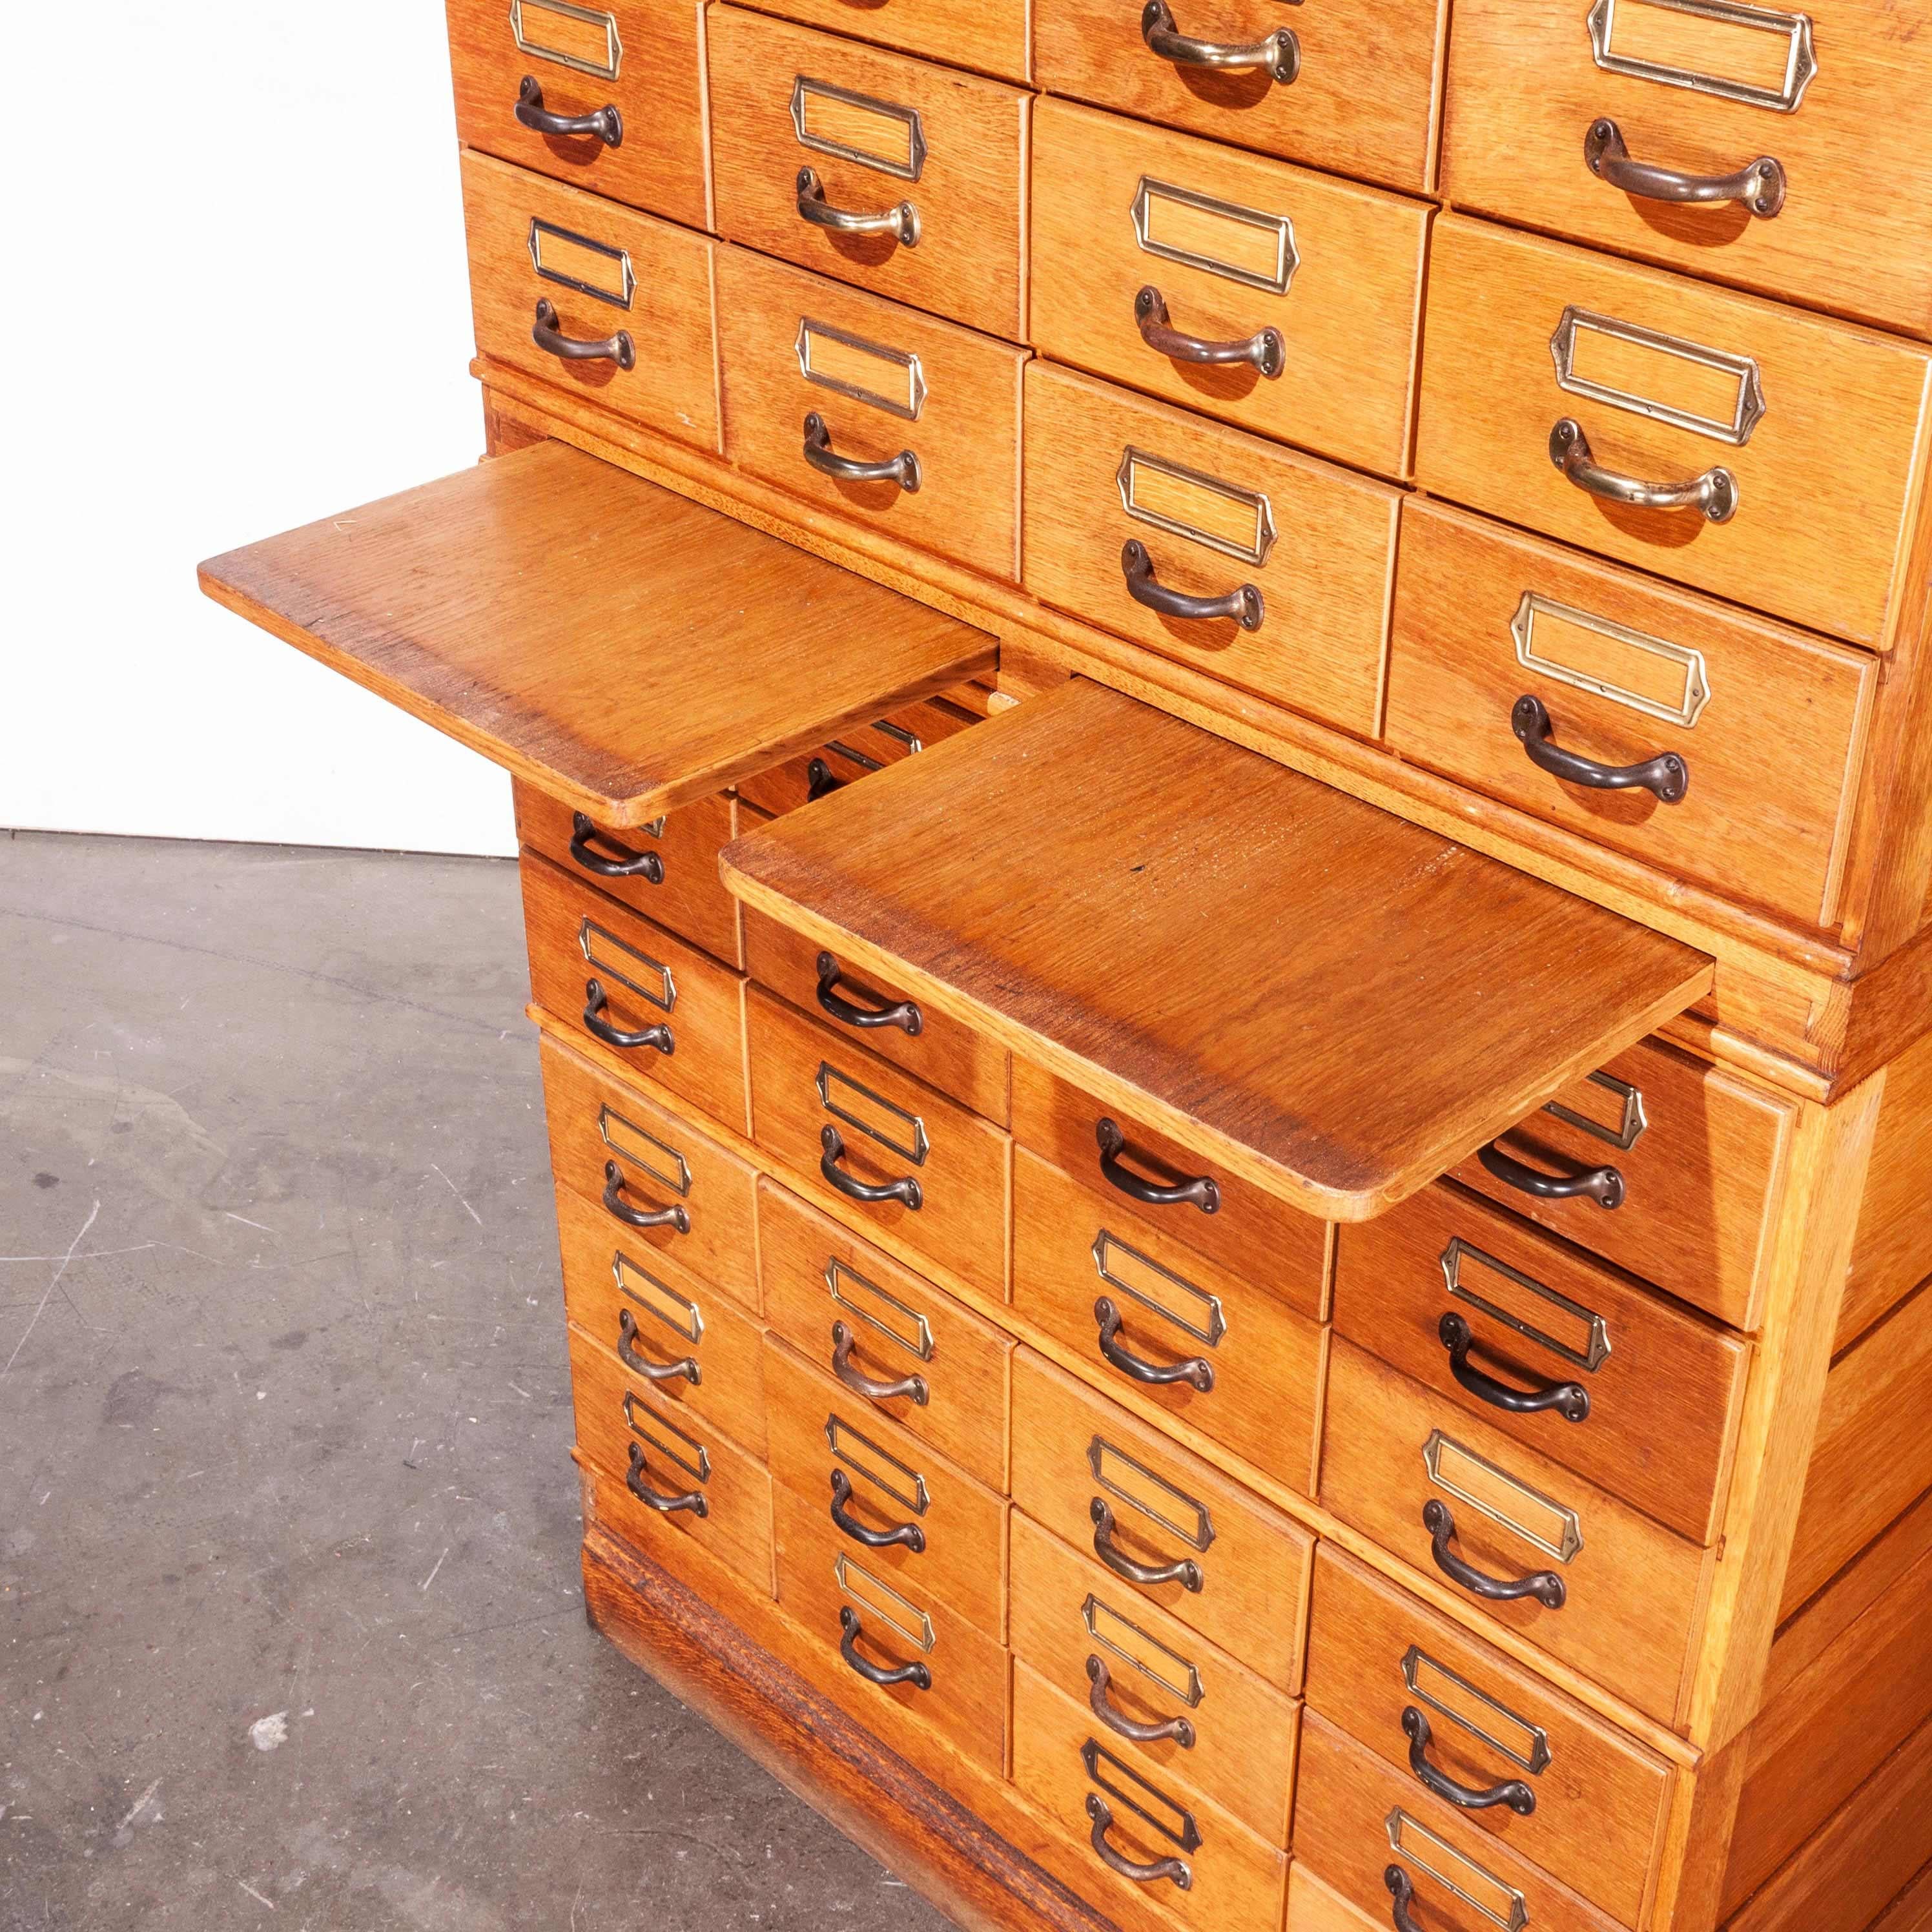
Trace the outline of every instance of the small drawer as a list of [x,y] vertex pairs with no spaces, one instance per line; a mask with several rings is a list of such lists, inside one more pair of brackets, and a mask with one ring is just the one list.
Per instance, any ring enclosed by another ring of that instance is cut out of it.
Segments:
[[753,1130],[759,1146],[788,1172],[801,1192],[861,1229],[886,1231],[989,1296],[1005,1298],[1009,1151],[1008,1136],[884,1061],[754,987],[749,1001]]
[[696,1420],[686,1426],[714,1425],[758,1456],[766,1449],[765,1389],[762,1360],[762,1329],[723,1294],[652,1250],[631,1243],[604,1212],[566,1186],[559,1187],[556,1200],[566,1307],[570,1322],[616,1355],[634,1384],[652,1392],[652,1402],[674,1418],[682,1408]]
[[919,1601],[946,1604],[998,1641],[1004,1641],[1006,1622],[1006,1502],[872,1406],[854,1401],[849,1392],[775,1341],[766,1342],[764,1367],[774,1482],[800,1498],[826,1522],[836,1545]]
[[1864,645],[1888,646],[1903,623],[1911,519],[1906,514],[1922,456],[1929,358],[1905,342],[1660,272],[1468,219],[1445,218],[1437,224],[1431,254],[1416,476],[1430,491],[1700,589]]
[[775,1485],[778,1601],[794,1619],[842,1658],[846,1668],[832,1678],[846,1708],[862,1724],[880,1729],[877,1713],[887,1703],[922,1720],[985,1768],[1002,1776],[1005,1766],[1010,1654],[998,1641],[957,1611],[923,1598],[907,1578],[838,1534],[822,1510],[781,1482]]
[[953,698],[940,696],[863,725],[852,727],[812,752],[792,759],[741,782],[738,789],[740,800],[775,817],[782,814],[940,741],[980,720],[974,712]]
[[[1115,1378],[1293,1489],[1312,1494],[1327,1338],[1324,1328],[1287,1306],[1288,1294],[1271,1271],[1264,1288],[1208,1262],[1174,1236],[1114,1212],[1115,1199],[1095,1193],[1022,1147],[1014,1152],[1012,1299],[1016,1313],[1079,1354],[1100,1379]],[[1311,1275],[1294,1298],[1319,1298],[1323,1256],[1318,1240],[1306,1244]]]
[[1065,1543],[1094,1556],[1117,1580],[1231,1654],[1280,1690],[1299,1688],[1312,1538],[1291,1520],[1024,1346],[1012,1358],[1012,1495],[1015,1505]]
[[[1034,116],[1031,337],[1041,352],[1251,429],[1393,477],[1407,475],[1429,207],[1386,193],[1060,102],[1042,99]],[[1248,344],[1247,360],[1207,362],[1204,344]]]
[[742,979],[706,956],[536,856],[526,856],[520,865],[533,1000],[572,1034],[621,1060],[628,1075],[656,1083],[740,1132],[746,1128]]
[[[1430,1388],[1448,1403],[1559,1462],[1697,1544],[1715,1543],[1720,1535],[1751,1351],[1746,1342],[1692,1316],[1510,1216],[1450,1186],[1436,1184],[1378,1218],[1339,1230],[1334,1307],[1335,1331]],[[1542,1405],[1529,1413],[1509,1406],[1527,1396]]]
[[[1932,204],[1883,187],[1912,178],[1923,166],[1924,104],[1932,96],[1932,9],[1923,0],[1875,7],[1854,0],[1807,0],[1802,10],[1664,0],[1551,10],[1516,0],[1457,0],[1450,55],[1444,191],[1457,206],[1570,236],[1600,247],[1922,335],[1932,332]],[[1676,198],[1692,186],[1724,183],[1724,197],[1696,206]]]
[[712,242],[685,230],[472,152],[460,158],[476,335],[480,352],[670,436],[712,452],[721,448],[716,355],[712,321]]
[[1606,1685],[1665,1725],[1677,1722],[1714,1555],[1670,1532],[1564,1468],[1448,1403],[1346,1341],[1332,1343],[1321,1478],[1321,1500],[1335,1515],[1478,1607]]
[[834,1374],[862,1409],[887,1415],[995,1491],[1006,1490],[1011,1340],[1002,1331],[766,1178],[759,1186],[760,1271],[766,1316],[773,1329],[807,1358]]
[[1039,361],[1026,374],[1024,511],[1026,584],[1042,601],[1258,695],[1370,737],[1378,729],[1400,496],[1393,488]]
[[531,787],[518,783],[513,787],[518,840],[567,872],[583,874],[602,890],[736,968],[745,965],[739,908],[718,875],[718,854],[739,833],[736,801],[724,794],[668,812],[656,820],[621,832],[611,832]]
[[643,1535],[682,1532],[766,1593],[772,1588],[772,1484],[765,1467],[719,1430],[629,1374],[614,1355],[579,1331],[568,1337],[579,1451],[622,1492]]
[[1389,674],[1387,742],[1404,758],[1668,872],[1822,928],[1836,922],[1878,662],[1866,654],[1755,619],[1439,506],[1412,500],[1405,507]]
[[872,40],[905,52],[1024,83],[1030,78],[1028,0],[778,0],[770,10],[810,26]]
[[728,457],[805,500],[1003,580],[1017,578],[1018,431],[1023,350],[738,248],[719,253],[721,347]]
[[[1122,1585],[1118,1579],[1016,1513],[1011,1522],[1010,1634],[1015,1655],[1066,1696],[1087,1702],[1097,1726],[1094,1735],[1153,1779],[1172,1774],[1195,1786],[1270,1844],[1287,1844],[1300,1706],[1196,1633]],[[1134,1739],[1124,1726],[1157,1726],[1167,1735]]]
[[[704,6],[696,0],[676,0],[664,8],[616,0],[608,8],[590,8],[566,0],[446,0],[458,136],[466,146],[698,229],[710,227],[704,84]],[[556,128],[557,122],[581,124],[573,131]]]
[[827,950],[808,937],[748,909],[745,914],[748,965],[752,978],[800,1009],[822,1016],[841,1036],[862,1042],[872,1052],[960,1102],[998,1126],[1009,1120],[1010,1054],[985,1036],[951,1016],[920,1006],[900,988]]
[[[1317,1551],[1306,1694],[1308,1708],[1412,1781],[1400,1802],[1422,1822],[1431,1826],[1451,1810],[1573,1887],[1628,1927],[1643,1925],[1673,1790],[1670,1765],[1327,1543]],[[1458,1792],[1492,1800],[1478,1808],[1462,1803]],[[1457,1839],[1480,1856],[1480,1840]]]

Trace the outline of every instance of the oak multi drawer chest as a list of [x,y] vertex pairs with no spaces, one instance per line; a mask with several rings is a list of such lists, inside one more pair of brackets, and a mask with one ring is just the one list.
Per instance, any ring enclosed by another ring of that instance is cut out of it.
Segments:
[[967,1926],[1148,1932],[1844,1932],[1932,1924],[1932,0],[448,0],[488,459],[476,470],[205,565],[209,593],[511,770],[554,1163],[592,1621]]

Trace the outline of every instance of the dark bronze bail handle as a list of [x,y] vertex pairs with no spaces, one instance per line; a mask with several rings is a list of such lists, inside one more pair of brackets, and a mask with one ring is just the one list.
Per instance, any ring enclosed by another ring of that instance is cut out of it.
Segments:
[[624,128],[620,110],[614,104],[580,117],[562,115],[545,109],[542,86],[534,76],[523,76],[514,112],[516,120],[526,129],[550,136],[590,136],[614,149],[622,146]]
[[1637,198],[1677,204],[1738,203],[1760,219],[1774,217],[1784,206],[1787,186],[1785,170],[1775,158],[1763,154],[1732,172],[1723,174],[1697,174],[1637,160],[1630,155],[1616,121],[1601,117],[1589,124],[1584,139],[1584,158],[1591,172],[1611,185]]
[[902,1546],[915,1555],[924,1553],[926,1544],[923,1528],[916,1523],[900,1523],[884,1531],[868,1528],[850,1514],[848,1507],[854,1492],[850,1481],[842,1470],[833,1470],[830,1475],[831,1502],[829,1511],[833,1524],[845,1535],[867,1549],[878,1550]]
[[1096,1300],[1093,1311],[1098,1329],[1097,1345],[1101,1355],[1112,1366],[1138,1384],[1156,1386],[1186,1384],[1202,1394],[1211,1393],[1216,1383],[1212,1365],[1203,1358],[1192,1357],[1169,1365],[1155,1364],[1134,1354],[1118,1341],[1123,1316],[1111,1298],[1103,1296]]
[[808,223],[835,232],[864,236],[889,236],[908,248],[916,247],[922,232],[919,211],[913,202],[906,200],[889,208],[872,213],[841,209],[827,201],[824,184],[814,167],[805,166],[798,170],[795,184],[797,214]]
[[1567,1599],[1567,1590],[1563,1580],[1552,1571],[1537,1571],[1518,1579],[1497,1579],[1477,1570],[1450,1551],[1448,1546],[1456,1533],[1454,1516],[1446,1504],[1433,1498],[1425,1504],[1421,1520],[1432,1540],[1431,1556],[1438,1568],[1450,1580],[1484,1600],[1505,1602],[1532,1598],[1552,1611],[1560,1610]]
[[871,1662],[860,1654],[856,1646],[862,1631],[862,1624],[856,1612],[848,1605],[840,1610],[841,1655],[850,1668],[870,1682],[885,1688],[908,1683],[922,1692],[931,1690],[932,1682],[932,1672],[924,1663],[916,1661],[891,1669]]
[[1725,523],[1736,514],[1741,498],[1736,478],[1729,470],[1716,465],[1688,479],[1657,482],[1628,476],[1598,465],[1582,426],[1574,418],[1564,417],[1552,426],[1547,446],[1551,462],[1570,484],[1598,499],[1631,507],[1670,512],[1694,511],[1713,523]]
[[628,331],[621,331],[610,338],[592,340],[575,339],[562,334],[560,314],[548,298],[540,298],[536,304],[531,338],[538,348],[563,362],[610,361],[626,372],[634,369],[637,362],[634,342]]
[[[626,847],[597,827],[588,815],[579,812],[573,814],[573,829],[568,848],[571,858],[580,868],[601,878],[641,878],[653,886],[662,886],[666,874],[662,856],[654,853],[640,853]],[[616,856],[607,856],[591,849],[592,839],[601,841]]]
[[1096,1122],[1096,1133],[1102,1176],[1116,1189],[1142,1205],[1193,1204],[1205,1214],[1217,1213],[1221,1199],[1217,1184],[1211,1177],[1201,1176],[1168,1186],[1150,1182],[1126,1169],[1120,1160],[1127,1145],[1124,1132],[1112,1119],[1103,1117]]
[[850,1357],[856,1340],[852,1330],[842,1320],[834,1322],[832,1331],[833,1346],[831,1364],[835,1375],[844,1385],[870,1400],[880,1402],[909,1397],[917,1406],[928,1406],[930,1390],[925,1377],[916,1372],[896,1380],[884,1380],[868,1376],[851,1364]]
[[840,962],[832,953],[826,950],[817,956],[817,1002],[826,1014],[842,1024],[858,1029],[896,1028],[915,1037],[922,1030],[922,1019],[918,1006],[910,1000],[903,1000],[873,1008],[862,1007],[839,995],[836,990],[843,974]]
[[1298,77],[1301,59],[1298,37],[1288,28],[1277,28],[1254,43],[1220,44],[1180,34],[1166,0],[1148,0],[1141,16],[1142,36],[1150,52],[1178,65],[1212,69],[1226,72],[1264,70],[1277,85],[1292,85]]
[[629,1466],[626,1478],[626,1486],[634,1496],[657,1513],[666,1515],[687,1510],[701,1519],[709,1516],[708,1499],[699,1491],[667,1493],[656,1491],[645,1480],[646,1463],[641,1446],[634,1442],[629,1447]]
[[1478,1162],[1493,1178],[1521,1192],[1540,1199],[1592,1198],[1606,1210],[1619,1208],[1626,1197],[1626,1186],[1621,1170],[1612,1165],[1586,1168],[1570,1176],[1550,1175],[1530,1167],[1504,1153],[1498,1144],[1490,1143],[1478,1150]]
[[820,1172],[830,1184],[848,1198],[862,1203],[873,1204],[894,1202],[902,1204],[910,1211],[919,1211],[922,1205],[922,1192],[916,1178],[908,1176],[879,1184],[866,1184],[844,1172],[838,1164],[845,1154],[844,1140],[836,1128],[827,1124],[821,1130]]
[[701,1368],[694,1357],[686,1357],[668,1364],[655,1363],[638,1352],[636,1345],[640,1332],[634,1315],[626,1308],[619,1312],[620,1339],[617,1352],[624,1364],[650,1382],[660,1383],[682,1379],[694,1387],[701,1384]]
[[1536,1793],[1521,1780],[1508,1780],[1484,1790],[1466,1786],[1450,1778],[1427,1761],[1426,1754],[1432,1738],[1426,1715],[1415,1706],[1407,1706],[1402,1713],[1402,1729],[1409,1741],[1408,1761],[1412,1772],[1426,1789],[1460,1809],[1477,1811],[1503,1806],[1519,1816],[1527,1816],[1534,1812]]
[[613,1216],[627,1226],[646,1229],[670,1227],[680,1235],[688,1235],[691,1229],[690,1216],[682,1204],[647,1210],[632,1207],[622,1198],[628,1185],[620,1166],[614,1160],[605,1163],[602,1204]]
[[1187,334],[1172,326],[1166,301],[1157,287],[1148,284],[1138,290],[1135,299],[1135,317],[1141,337],[1148,346],[1174,361],[1198,365],[1222,366],[1244,364],[1254,368],[1265,380],[1279,380],[1286,367],[1286,343],[1279,329],[1267,326],[1247,338],[1229,340],[1211,340]]
[[1091,1822],[1090,1843],[1096,1854],[1112,1871],[1135,1882],[1148,1885],[1167,1880],[1184,1892],[1192,1888],[1192,1871],[1185,1861],[1173,1856],[1144,1863],[1132,1861],[1113,1847],[1106,1836],[1114,1821],[1111,1809],[1097,1792],[1088,1792],[1086,1799],[1086,1810]]
[[1664,752],[1640,763],[1620,766],[1605,765],[1554,743],[1552,719],[1544,703],[1532,694],[1524,694],[1514,700],[1510,718],[1511,728],[1531,762],[1540,770],[1562,780],[1595,790],[1646,789],[1665,805],[1679,802],[1688,793],[1689,776],[1687,762],[1676,753]]
[[1143,1744],[1172,1742],[1184,1750],[1194,1748],[1197,1735],[1190,1719],[1182,1714],[1160,1722],[1144,1722],[1129,1718],[1113,1705],[1108,1695],[1111,1677],[1107,1664],[1098,1654],[1088,1654],[1085,1667],[1090,1680],[1089,1704],[1094,1715],[1111,1731],[1131,1741]]
[[889,482],[896,483],[904,494],[916,494],[922,486],[922,474],[918,454],[910,448],[902,450],[895,457],[876,462],[836,454],[831,447],[830,430],[821,415],[813,410],[804,418],[802,453],[806,463],[820,472],[841,481],[861,482]]
[[1124,1580],[1148,1588],[1177,1582],[1191,1593],[1199,1594],[1204,1585],[1200,1566],[1188,1558],[1162,1566],[1146,1564],[1129,1557],[1114,1542],[1115,1520],[1111,1507],[1104,1499],[1096,1496],[1090,1502],[1090,1518],[1095,1526],[1092,1546],[1101,1562]]
[[675,1052],[674,1036],[668,1024],[661,1023],[632,1032],[616,1028],[603,1017],[609,1004],[609,996],[598,980],[592,978],[586,982],[586,1002],[582,1014],[583,1024],[594,1037],[614,1048],[628,1050],[648,1047],[668,1055]]
[[1582,1423],[1591,1413],[1588,1390],[1576,1382],[1552,1383],[1533,1390],[1518,1389],[1492,1378],[1470,1365],[1467,1358],[1474,1336],[1468,1322],[1454,1311],[1444,1312],[1438,1324],[1438,1337],[1448,1352],[1451,1372],[1458,1384],[1488,1406],[1509,1413],[1522,1414],[1554,1412],[1572,1423]]
[[844,788],[848,782],[837,776],[822,757],[814,756],[809,761],[807,768],[807,802],[812,802]]
[[1391,1895],[1391,1920],[1396,1932],[1424,1932],[1422,1929],[1409,1912],[1414,1899],[1414,1885],[1400,1865],[1391,1864],[1384,1869],[1384,1882]]
[[1265,608],[1262,592],[1253,584],[1246,583],[1220,596],[1202,596],[1184,592],[1160,584],[1156,579],[1150,553],[1138,539],[1129,539],[1124,545],[1120,561],[1127,592],[1136,602],[1160,614],[1190,621],[1233,620],[1244,632],[1258,631],[1264,620]]

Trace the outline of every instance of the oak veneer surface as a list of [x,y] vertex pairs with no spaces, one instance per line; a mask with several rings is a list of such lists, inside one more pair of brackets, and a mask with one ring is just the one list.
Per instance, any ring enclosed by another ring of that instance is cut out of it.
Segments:
[[826,735],[989,668],[993,640],[925,606],[560,443],[548,442],[210,560],[200,571],[207,594],[277,636],[610,827],[635,826],[817,742]]
[[730,845],[721,858],[728,884],[756,908],[874,958],[1103,1097],[1210,1148],[1297,1205],[1332,1220],[1364,1220],[1400,1200],[1574,1078],[1693,1002],[1711,983],[1708,958],[1099,686],[1076,681]]

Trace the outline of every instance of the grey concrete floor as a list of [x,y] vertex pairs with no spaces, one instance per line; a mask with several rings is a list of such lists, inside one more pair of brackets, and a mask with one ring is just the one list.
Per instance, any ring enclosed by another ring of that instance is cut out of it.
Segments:
[[583,1618],[560,1286],[515,876],[507,862],[0,833],[0,1928],[444,1932],[820,1928],[938,1932],[938,1916],[588,1630]]

